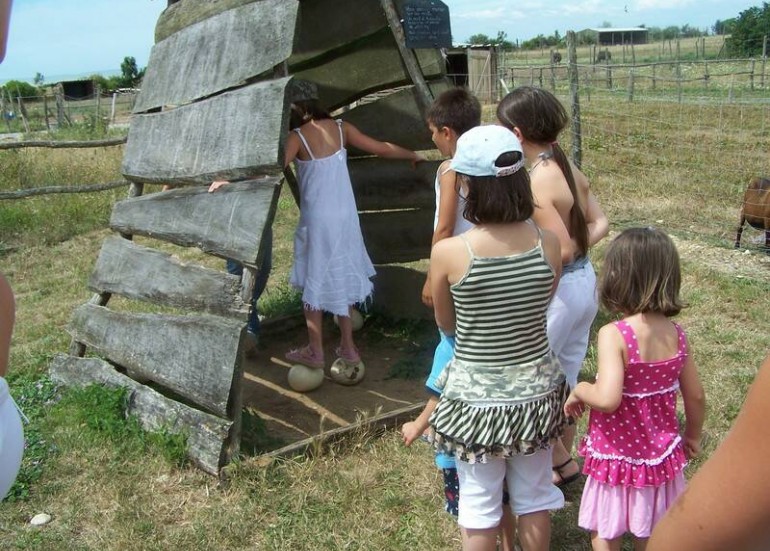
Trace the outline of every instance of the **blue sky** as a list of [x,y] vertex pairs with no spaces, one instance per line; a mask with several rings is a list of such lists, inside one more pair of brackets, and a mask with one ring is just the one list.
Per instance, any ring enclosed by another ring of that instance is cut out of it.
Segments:
[[[124,56],[134,56],[140,68],[146,65],[153,42],[154,25],[167,4],[166,0],[14,0],[6,56],[0,67],[0,82],[10,79],[31,80],[38,71],[50,82],[62,78],[118,71]],[[709,30],[716,21],[734,17],[747,8],[762,5],[760,0],[445,0],[450,9],[453,39],[456,43],[466,41],[471,34],[482,33],[493,36],[499,31],[505,31],[511,40],[525,40],[541,34],[551,35],[558,30],[562,35],[567,31],[599,26],[606,21],[617,27],[643,25],[650,26],[688,25]],[[359,0],[373,3],[373,7],[379,6],[377,0]]]

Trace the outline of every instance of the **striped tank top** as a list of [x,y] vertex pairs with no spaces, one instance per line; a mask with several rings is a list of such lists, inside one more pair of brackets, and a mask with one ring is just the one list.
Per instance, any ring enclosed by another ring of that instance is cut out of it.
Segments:
[[554,274],[543,253],[541,240],[542,236],[538,227],[538,241],[535,247],[523,253],[496,257],[476,257],[465,236],[461,236],[468,249],[471,260],[466,276],[450,287],[455,306],[456,324],[456,343],[455,358],[466,362],[490,365],[508,365],[529,362],[541,357],[549,351],[546,329],[546,311],[550,300]]

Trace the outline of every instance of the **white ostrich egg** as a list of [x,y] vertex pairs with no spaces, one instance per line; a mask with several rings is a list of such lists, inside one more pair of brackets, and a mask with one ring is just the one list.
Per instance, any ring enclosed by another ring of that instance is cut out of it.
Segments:
[[298,392],[307,392],[318,388],[322,383],[324,379],[324,371],[320,368],[313,368],[299,364],[295,364],[290,369],[288,373],[288,383],[291,388]]

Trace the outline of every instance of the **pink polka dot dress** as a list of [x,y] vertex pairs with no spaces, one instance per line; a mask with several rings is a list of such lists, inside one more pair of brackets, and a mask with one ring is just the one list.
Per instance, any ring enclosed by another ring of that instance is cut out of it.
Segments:
[[654,526],[685,487],[683,470],[687,463],[679,430],[676,412],[676,401],[680,374],[687,356],[686,334],[675,324],[680,339],[676,356],[666,360],[653,362],[641,362],[636,336],[632,328],[624,321],[616,321],[615,325],[621,333],[626,344],[628,361],[625,370],[622,401],[614,413],[604,413],[594,410],[590,412],[588,432],[581,442],[578,453],[585,458],[583,473],[587,475],[579,513],[579,526],[597,532],[602,539],[613,539],[627,532],[639,537],[648,537]]

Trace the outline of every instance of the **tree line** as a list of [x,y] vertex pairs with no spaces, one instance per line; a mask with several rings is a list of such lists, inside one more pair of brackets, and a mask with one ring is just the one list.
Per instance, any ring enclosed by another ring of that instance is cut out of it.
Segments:
[[[96,74],[90,76],[83,80],[90,80],[104,92],[127,88],[138,88],[145,73],[146,68],[139,69],[134,56],[126,56],[120,66],[121,74],[109,77]],[[45,76],[38,72],[35,76],[32,83],[25,81],[11,80],[0,86],[0,91],[5,97],[16,98],[29,98],[44,95],[46,90],[50,85],[45,83]]]

